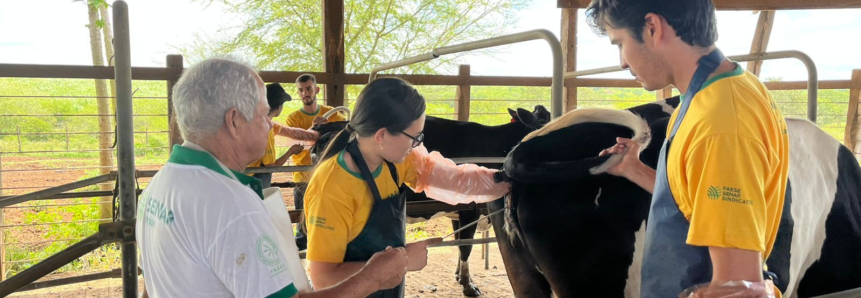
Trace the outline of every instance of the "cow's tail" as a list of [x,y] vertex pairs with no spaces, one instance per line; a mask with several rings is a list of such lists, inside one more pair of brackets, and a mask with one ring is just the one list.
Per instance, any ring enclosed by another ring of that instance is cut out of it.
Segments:
[[[517,215],[517,198],[510,193],[504,197],[505,202],[504,221],[505,232],[508,236],[510,244],[516,251],[518,247],[522,247],[525,243],[522,238],[521,231]],[[516,187],[513,184],[512,188]]]

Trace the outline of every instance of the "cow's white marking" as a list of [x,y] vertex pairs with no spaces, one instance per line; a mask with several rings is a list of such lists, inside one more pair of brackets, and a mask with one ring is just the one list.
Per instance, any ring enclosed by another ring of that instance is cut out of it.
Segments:
[[[640,144],[640,151],[644,150],[649,142],[651,137],[649,126],[645,120],[629,111],[625,111],[593,108],[593,109],[586,108],[582,109],[573,110],[558,118],[552,121],[540,129],[528,134],[522,141],[524,142],[534,137],[542,136],[562,128],[582,123],[605,123],[614,124],[630,128],[634,133],[632,139]],[[606,172],[609,168],[617,164],[621,161],[623,154],[615,154],[602,164],[589,170],[591,174],[596,175]]]
[[790,142],[790,165],[789,178],[792,183],[791,188],[792,203],[790,209],[794,224],[790,250],[791,256],[790,260],[789,283],[784,297],[797,297],[796,289],[806,271],[820,256],[825,237],[825,222],[835,199],[838,170],[837,159],[839,147],[843,145],[808,121],[800,119],[786,119]]
[[672,114],[675,110],[676,109],[668,104],[667,104],[666,100],[659,100],[654,102],[654,104],[656,104],[662,107],[662,111],[668,114]]
[[602,188],[600,188],[599,187],[598,192],[595,198],[594,203],[597,206],[599,206],[599,199],[602,193]]
[[628,272],[628,276],[625,288],[625,298],[639,298],[641,281],[641,271],[643,254],[646,234],[646,221],[644,220],[641,224],[640,229],[635,234],[635,239],[633,260]]

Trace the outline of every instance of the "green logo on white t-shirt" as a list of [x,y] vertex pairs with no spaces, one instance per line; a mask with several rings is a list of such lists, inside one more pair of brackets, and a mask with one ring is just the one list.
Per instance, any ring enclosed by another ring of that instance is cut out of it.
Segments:
[[257,249],[256,253],[261,262],[267,265],[272,266],[278,265],[280,262],[280,257],[279,259],[280,252],[276,243],[267,235],[263,235],[258,238],[257,243]]

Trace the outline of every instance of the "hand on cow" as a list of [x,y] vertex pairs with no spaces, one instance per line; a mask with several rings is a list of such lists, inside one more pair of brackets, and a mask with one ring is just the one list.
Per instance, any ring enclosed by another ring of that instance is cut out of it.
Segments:
[[427,264],[427,256],[428,252],[427,249],[428,245],[434,244],[442,242],[442,238],[437,237],[424,240],[418,242],[410,243],[406,245],[406,249],[408,261],[407,268],[408,271],[417,271],[423,269]]
[[291,146],[286,153],[290,155],[296,155],[300,153],[304,150],[304,146],[303,146],[300,144],[295,144]]
[[399,285],[402,282],[407,271],[407,254],[405,248],[401,247],[397,248],[387,247],[384,251],[375,253],[367,262],[362,271],[377,282],[380,289],[389,289]]
[[620,138],[616,137],[617,144],[600,152],[599,156],[618,154],[624,154],[624,155],[621,161],[613,167],[609,168],[607,172],[612,175],[625,177],[630,179],[629,175],[638,167],[642,165],[642,163],[639,158],[640,149],[640,145],[636,142],[626,138]]
[[313,125],[318,125],[328,123],[328,120],[326,118],[320,117],[315,117],[313,120]]

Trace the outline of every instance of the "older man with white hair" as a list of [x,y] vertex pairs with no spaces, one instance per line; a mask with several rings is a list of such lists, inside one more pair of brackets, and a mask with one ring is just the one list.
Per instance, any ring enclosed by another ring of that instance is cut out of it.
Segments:
[[207,59],[189,68],[173,88],[174,102],[178,124],[185,142],[182,146],[175,146],[169,160],[141,195],[136,227],[136,236],[141,253],[141,265],[146,277],[146,291],[154,297],[337,297],[364,297],[374,292],[399,285],[406,271],[406,255],[403,248],[389,249],[374,256],[362,270],[343,283],[327,289],[299,293],[292,274],[283,243],[294,242],[278,232],[278,224],[268,215],[263,203],[260,180],[241,174],[246,165],[263,155],[271,126],[263,81],[250,66],[228,59]]

